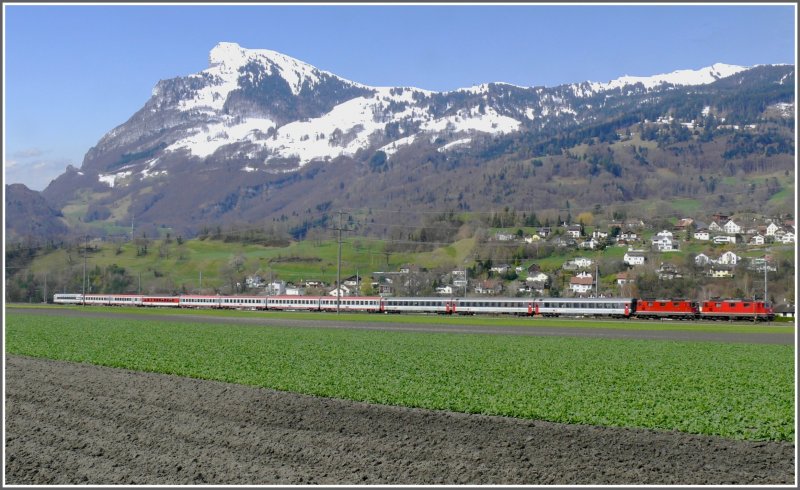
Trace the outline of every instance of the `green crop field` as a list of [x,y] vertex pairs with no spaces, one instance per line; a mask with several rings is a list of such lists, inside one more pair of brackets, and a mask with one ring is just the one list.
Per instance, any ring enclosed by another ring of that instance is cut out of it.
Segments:
[[429,334],[371,331],[280,328],[223,324],[205,324],[20,315],[10,310],[6,321],[6,353],[64,360],[237,383],[308,394],[386,404],[499,415],[581,424],[648,428],[710,434],[739,439],[794,441],[794,354],[792,346],[697,342],[621,340],[450,334]]

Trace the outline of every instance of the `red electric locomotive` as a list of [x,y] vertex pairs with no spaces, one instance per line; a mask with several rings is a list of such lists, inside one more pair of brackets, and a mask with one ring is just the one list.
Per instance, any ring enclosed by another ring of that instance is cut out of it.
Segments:
[[634,317],[643,319],[652,318],[693,319],[697,317],[699,309],[697,303],[687,300],[665,299],[639,299],[636,303],[636,308],[634,313]]
[[705,301],[700,305],[699,317],[704,319],[719,320],[757,320],[772,321],[775,315],[772,305],[763,301],[721,299]]

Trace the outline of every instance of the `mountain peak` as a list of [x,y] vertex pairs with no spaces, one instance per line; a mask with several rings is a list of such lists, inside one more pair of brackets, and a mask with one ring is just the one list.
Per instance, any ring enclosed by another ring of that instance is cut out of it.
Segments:
[[252,49],[244,48],[236,43],[228,42],[220,42],[209,52],[209,69],[205,71],[214,74],[225,73],[238,75],[239,69],[249,63],[254,62],[266,68],[268,73],[277,75],[286,80],[295,96],[299,93],[303,86],[308,81],[312,87],[318,82],[321,74],[336,76],[330,73],[320,70],[313,66],[299,60],[275,51],[264,49]]
[[221,42],[212,48],[209,54],[209,63],[210,67],[215,67],[220,65],[224,65],[237,68],[245,63],[247,59],[247,54],[245,49],[235,43],[225,42]]

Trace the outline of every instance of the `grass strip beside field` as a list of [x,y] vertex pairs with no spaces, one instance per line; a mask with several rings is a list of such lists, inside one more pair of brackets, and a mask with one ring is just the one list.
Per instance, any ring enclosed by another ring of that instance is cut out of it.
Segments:
[[600,328],[621,330],[686,331],[718,333],[794,334],[794,323],[785,324],[754,322],[666,321],[652,320],[620,320],[580,318],[552,318],[478,315],[474,316],[422,314],[381,314],[309,312],[251,311],[212,309],[153,308],[95,306],[35,305],[18,304],[6,306],[7,310],[15,308],[61,308],[79,311],[103,312],[161,316],[168,315],[200,315],[218,318],[280,318],[301,320],[336,321],[382,323],[428,324],[443,324],[469,326],[505,326],[529,328],[549,327]]
[[533,337],[314,329],[291,329],[255,326],[20,315],[10,311],[6,318],[6,353],[223,381],[300,393],[376,403],[594,425],[652,428],[753,440],[794,441],[794,417],[793,346],[778,345]]

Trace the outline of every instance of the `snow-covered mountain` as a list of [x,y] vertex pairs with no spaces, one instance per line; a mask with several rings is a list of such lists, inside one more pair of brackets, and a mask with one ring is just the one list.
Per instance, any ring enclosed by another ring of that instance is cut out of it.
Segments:
[[[175,155],[203,160],[224,153],[227,158],[234,156],[243,162],[240,168],[242,172],[293,171],[313,161],[329,161],[341,156],[350,157],[363,150],[378,149],[389,155],[421,138],[434,140],[442,136],[448,141],[440,147],[445,152],[453,141],[466,142],[474,133],[499,134],[517,131],[536,119],[542,124],[560,116],[580,120],[570,101],[543,88],[526,88],[502,83],[486,84],[445,93],[436,93],[416,88],[400,87],[371,87],[347,80],[277,52],[263,49],[245,49],[234,43],[219,43],[209,53],[209,68],[199,73],[158,83],[144,109],[128,122],[113,130],[97,145],[107,151],[115,147],[124,148],[144,136],[140,121],[147,123],[152,119],[166,123],[173,131],[158,142],[163,146],[147,158],[98,168],[97,180],[112,187],[130,179],[145,179],[169,174],[169,168],[163,164]],[[640,85],[647,89],[670,85],[694,85],[707,84],[742,71],[745,67],[717,64],[698,70],[680,70],[669,74],[646,77],[624,77],[605,83],[587,82],[568,86],[577,98],[586,98],[607,91]],[[510,106],[502,102],[504,97],[519,97],[521,103]],[[149,151],[140,145],[127,154]]]
[[[75,199],[80,189],[105,195],[111,208],[119,208],[121,201],[139,207],[139,213],[163,213],[164,197],[174,200],[175,191],[198,195],[186,200],[196,221],[228,211],[240,201],[237,188],[250,199],[278,181],[297,179],[297,173],[313,163],[320,165],[347,160],[378,168],[409,161],[416,148],[427,148],[443,156],[479,148],[486,138],[502,138],[517,135],[555,135],[567,129],[619,119],[645,104],[649,107],[682,90],[720,83],[755,71],[750,68],[717,63],[709,67],[644,77],[625,76],[605,83],[585,82],[553,87],[524,87],[503,83],[488,83],[447,92],[436,92],[410,87],[373,87],[351,81],[272,50],[243,48],[233,43],[220,43],[209,52],[209,68],[195,74],[157,82],[149,101],[127,121],[109,132],[88,152],[80,169],[71,168],[44,191],[52,202],[63,205]],[[785,67],[780,74],[793,80],[793,67]],[[106,213],[122,219],[123,210]],[[704,108],[703,118],[715,109]]]

